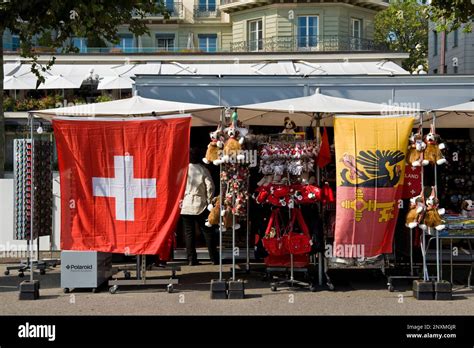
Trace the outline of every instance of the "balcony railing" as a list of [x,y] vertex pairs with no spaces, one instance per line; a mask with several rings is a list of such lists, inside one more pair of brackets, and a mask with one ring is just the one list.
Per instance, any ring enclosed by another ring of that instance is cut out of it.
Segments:
[[[180,19],[184,18],[184,10],[183,3],[181,2],[176,1],[172,4],[166,4],[165,7],[168,13],[170,19]],[[148,13],[144,16],[147,18],[158,18],[163,19],[165,14],[161,13]],[[135,12],[133,15],[134,17],[138,17],[138,16]]]
[[319,51],[325,52],[338,51],[389,51],[385,45],[376,43],[372,40],[354,37],[331,35],[321,35],[317,36],[277,36],[255,40],[231,42],[231,50],[234,52],[272,52]]
[[212,6],[208,5],[195,5],[194,8],[194,17],[200,17],[215,18],[220,16],[220,12],[217,6],[216,5]]

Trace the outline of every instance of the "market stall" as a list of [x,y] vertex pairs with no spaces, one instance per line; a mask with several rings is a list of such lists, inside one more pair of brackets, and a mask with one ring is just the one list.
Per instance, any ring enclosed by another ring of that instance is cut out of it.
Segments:
[[[39,236],[38,232],[41,228],[42,219],[37,217],[46,207],[42,206],[48,194],[52,194],[51,190],[44,189],[41,193],[43,202],[40,206],[35,200],[37,196],[36,192],[42,179],[37,177],[37,170],[45,161],[39,162],[38,148],[35,149],[35,131],[41,132],[41,123],[36,130],[35,118],[40,118],[55,122],[61,120],[57,125],[63,122],[81,121],[75,129],[64,130],[63,136],[68,137],[72,136],[68,145],[63,141],[65,148],[75,142],[77,146],[94,146],[92,139],[93,129],[89,135],[87,131],[102,122],[102,132],[96,133],[102,141],[102,146],[80,152],[81,156],[85,155],[81,170],[74,169],[74,165],[78,161],[80,156],[72,160],[72,166],[60,172],[61,176],[62,205],[63,211],[78,197],[68,203],[67,196],[72,193],[76,194],[74,187],[75,183],[82,180],[78,173],[84,173],[85,168],[95,165],[104,165],[102,161],[92,160],[94,150],[103,150],[98,154],[104,153],[108,142],[114,145],[113,132],[117,133],[118,143],[125,141],[117,131],[128,129],[128,125],[135,126],[146,126],[139,122],[156,121],[163,121],[164,128],[159,126],[155,132],[152,128],[143,129],[143,132],[133,131],[136,141],[147,134],[149,138],[148,143],[157,151],[161,151],[161,157],[174,155],[175,163],[179,157],[183,163],[188,161],[189,135],[189,128],[185,129],[185,124],[181,125],[182,139],[176,134],[178,142],[171,138],[169,142],[164,142],[164,136],[175,136],[168,133],[177,127],[173,125],[173,119],[179,120],[180,116],[165,116],[173,113],[186,114],[188,119],[193,115],[193,124],[203,125],[220,118],[220,107],[209,105],[153,100],[139,97],[137,95],[131,98],[111,102],[79,105],[71,107],[34,111],[29,114],[30,130],[30,137],[25,154],[32,158],[25,162],[28,168],[20,168],[15,173],[16,188],[15,195],[17,203],[16,208],[18,212],[28,211],[26,215],[27,221],[18,227],[22,229],[29,229],[29,233],[24,233],[29,241],[30,256],[27,265],[22,265],[22,272],[30,270],[30,282],[19,288],[21,293],[27,293],[25,300],[31,293],[34,300],[38,297],[39,283],[33,280],[34,261],[33,256],[33,240]],[[155,197],[156,193],[153,187],[144,188],[143,185],[150,185],[151,181],[135,182],[124,177],[121,182],[110,183],[103,182],[103,186],[99,180],[94,188],[94,195],[104,197],[117,195],[118,186],[122,185],[124,190],[131,185],[136,185],[130,188],[130,201],[128,201],[129,194],[125,195],[123,203],[121,199],[117,201],[116,219],[133,220],[133,197]],[[172,285],[176,280],[169,281],[151,282],[146,282],[146,264],[140,256],[143,253],[137,252],[137,280],[123,280],[119,285],[172,284],[167,288],[172,290]],[[164,148],[171,149],[172,144],[178,144],[184,140],[186,145],[184,151],[177,150],[172,153],[163,153]],[[113,237],[110,244],[102,244],[100,248],[90,249],[108,252],[115,252],[113,244],[117,241]],[[127,167],[127,160],[134,158],[127,153],[123,158],[124,164],[117,163],[120,158],[113,158],[112,168],[115,166],[117,176],[117,165]],[[72,225],[74,220],[68,220],[68,216],[66,212],[62,221],[62,234]],[[170,200],[166,200],[168,207],[179,206],[179,193]],[[66,152],[64,152],[60,161],[60,168],[65,165]],[[51,176],[51,164],[47,169],[41,172],[46,176]],[[150,247],[138,249],[131,244],[129,250],[149,250]],[[173,231],[172,220],[166,230]],[[85,135],[87,140],[80,140],[79,133]],[[71,235],[67,235],[65,240],[70,240],[75,243]],[[158,168],[155,161],[149,166]],[[87,243],[79,250],[87,250]],[[144,154],[149,155],[147,149],[143,147]],[[85,222],[75,219],[80,225]],[[117,286],[115,282],[112,287],[115,291]],[[164,134],[160,137],[159,132],[164,130]],[[109,134],[110,138],[104,137],[105,133]],[[133,145],[133,140],[129,139],[129,144]],[[127,120],[132,120],[137,122],[123,122]],[[123,205],[123,209],[119,208],[119,203]],[[157,150],[160,145],[163,150]],[[176,186],[182,188],[182,183]],[[124,212],[124,219],[120,216]],[[181,179],[186,177],[180,174]],[[174,275],[176,269],[171,271]],[[154,136],[158,142],[153,140]],[[131,166],[129,170],[134,171]],[[87,213],[86,217],[92,215]],[[117,123],[117,127],[112,126]],[[92,227],[98,223],[93,223]]]

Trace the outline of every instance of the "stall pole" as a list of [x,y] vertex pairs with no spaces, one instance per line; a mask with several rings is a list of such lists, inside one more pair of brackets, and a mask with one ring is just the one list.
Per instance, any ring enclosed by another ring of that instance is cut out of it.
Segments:
[[29,113],[30,125],[30,131],[31,151],[32,155],[31,156],[32,163],[31,168],[31,204],[30,227],[30,242],[29,248],[30,252],[29,256],[30,270],[30,280],[32,283],[34,279],[33,274],[33,250],[34,228],[34,216],[35,194],[34,169],[35,165],[34,139],[34,117],[32,113]]
[[[440,245],[439,232],[436,228],[434,230],[436,234],[436,257],[437,277],[437,278],[438,283],[441,279],[440,255]],[[437,191],[437,185],[438,181],[437,176],[437,165],[435,162],[434,167],[434,183],[435,193],[437,197],[438,192]],[[432,122],[433,128],[435,131],[436,127],[436,114],[432,112]]]
[[[323,286],[323,254],[322,252],[318,252],[318,282],[319,286]],[[320,124],[321,114],[316,112],[314,116],[316,120],[316,140],[319,145],[320,142]],[[319,188],[320,186],[321,188],[320,170],[319,166],[316,166],[316,182]],[[321,203],[318,203],[319,212],[321,218],[323,215],[323,207]]]
[[[250,210],[250,200],[251,199],[247,198],[246,219],[246,269],[247,273],[250,272],[250,249],[249,245],[250,233],[249,208]],[[249,176],[247,176],[247,190],[248,190],[250,186],[249,180]]]
[[[232,280],[235,281],[235,258],[236,254],[235,235],[235,222],[236,224],[235,218],[235,214],[233,214],[232,217]],[[235,206],[235,193],[233,193],[232,200],[234,208]]]
[[410,228],[410,276],[414,277],[413,255],[413,230],[414,229]]
[[[223,200],[223,194],[222,175],[222,171],[223,167],[221,163],[219,166],[219,191],[220,189],[219,196],[220,196],[219,203],[219,281],[222,281],[223,273],[223,241],[222,230],[223,218],[222,214]],[[220,125],[225,125],[225,110],[221,110],[220,121]],[[223,155],[221,152],[221,156]]]

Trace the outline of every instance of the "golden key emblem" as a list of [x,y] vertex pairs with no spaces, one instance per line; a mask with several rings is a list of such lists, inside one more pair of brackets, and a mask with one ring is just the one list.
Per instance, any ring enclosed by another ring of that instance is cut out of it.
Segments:
[[378,202],[375,200],[365,200],[361,189],[356,189],[356,195],[354,200],[345,200],[340,203],[343,208],[354,210],[355,214],[355,221],[360,222],[362,218],[364,210],[371,211],[375,211],[379,210],[379,217],[378,222],[385,222],[390,220],[394,218],[393,212],[395,204],[395,201],[387,202]]

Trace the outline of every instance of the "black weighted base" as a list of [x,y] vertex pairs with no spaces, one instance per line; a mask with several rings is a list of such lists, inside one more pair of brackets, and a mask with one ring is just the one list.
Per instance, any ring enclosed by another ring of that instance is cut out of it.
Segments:
[[19,300],[34,300],[39,299],[39,294],[40,284],[38,280],[28,281],[30,280],[26,280],[20,283],[20,287]]

